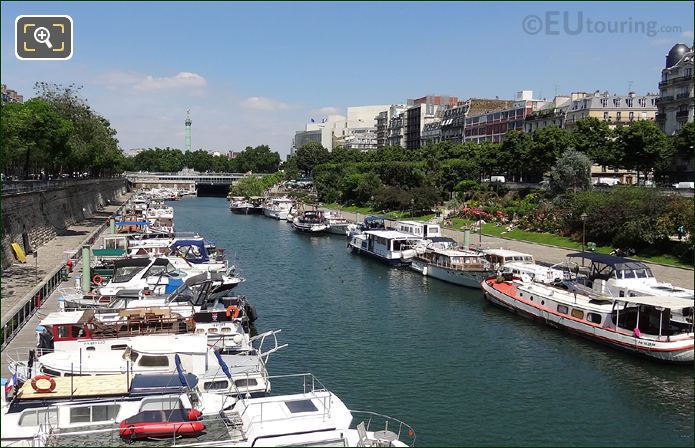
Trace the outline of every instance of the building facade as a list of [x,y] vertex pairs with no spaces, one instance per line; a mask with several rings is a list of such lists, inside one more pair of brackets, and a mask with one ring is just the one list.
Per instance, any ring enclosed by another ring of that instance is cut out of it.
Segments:
[[510,107],[506,109],[470,116],[465,119],[464,132],[464,141],[468,141],[477,143],[486,142],[501,143],[506,133],[511,130],[518,130],[523,131],[526,117],[547,103],[545,100],[532,99],[533,92],[526,90],[517,93],[515,99]]
[[424,125],[421,136],[421,145],[424,146],[437,143],[442,141],[441,126],[441,121],[437,120]]
[[693,48],[683,44],[677,44],[670,51],[666,58],[666,65],[662,72],[662,77],[659,86],[659,97],[657,101],[657,111],[656,119],[663,131],[668,135],[673,135],[687,123],[693,121]]
[[644,95],[637,95],[633,92],[623,96],[611,95],[607,92],[594,92],[593,94],[571,101],[567,109],[564,121],[564,127],[570,129],[574,128],[579,120],[592,117],[608,123],[611,128],[623,125],[629,125],[632,121],[643,120],[654,120],[657,109],[656,105],[657,95],[652,93]]
[[19,94],[14,90],[7,88],[6,84],[1,84],[1,98],[3,103],[23,103],[23,96]]
[[505,109],[509,108],[512,104],[512,100],[488,99],[480,99],[472,98],[463,102],[459,102],[457,106],[445,109],[442,114],[441,133],[441,140],[459,144],[464,141],[464,136],[465,118],[469,116],[478,115]]
[[524,125],[524,131],[529,133],[547,126],[556,126],[560,128],[564,127],[567,110],[572,99],[576,99],[585,95],[582,93],[573,93],[569,96],[556,96],[553,100],[527,116]]
[[404,105],[392,105],[386,110],[382,111],[375,117],[376,125],[376,133],[377,147],[379,148],[389,146],[389,134],[390,124],[393,117],[403,114],[406,108]]

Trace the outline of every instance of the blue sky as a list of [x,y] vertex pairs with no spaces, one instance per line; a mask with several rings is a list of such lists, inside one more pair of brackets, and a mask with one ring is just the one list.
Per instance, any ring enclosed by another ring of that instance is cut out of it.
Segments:
[[[183,124],[187,108],[192,111],[194,148],[225,151],[266,143],[283,155],[289,151],[292,135],[312,117],[318,119],[330,113],[344,113],[346,106],[397,103],[427,94],[511,98],[517,90],[533,89],[536,97],[552,97],[556,92],[607,90],[615,93],[656,91],[666,54],[675,42],[693,43],[693,2],[560,3],[556,2],[522,3],[389,2],[285,3],[160,2],[156,3],[55,2],[49,3],[2,2],[1,81],[29,98],[35,81],[80,84],[94,109],[111,120],[124,149],[154,146],[183,147]],[[18,14],[69,14],[74,20],[74,57],[68,61],[18,61],[14,56],[14,20]],[[543,25],[536,35],[525,32],[523,26],[525,17],[536,15]],[[609,32],[609,25],[624,21],[623,32]],[[580,17],[582,21],[581,33],[572,34]],[[570,24],[566,31],[562,23],[565,11]]]

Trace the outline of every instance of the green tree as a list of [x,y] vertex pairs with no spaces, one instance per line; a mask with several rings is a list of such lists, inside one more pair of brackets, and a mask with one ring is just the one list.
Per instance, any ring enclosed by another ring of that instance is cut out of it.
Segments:
[[639,120],[619,129],[619,140],[622,146],[624,153],[624,157],[622,163],[624,167],[637,170],[637,179],[639,184],[640,173],[646,176],[651,171],[661,172],[667,170],[673,155],[673,149],[668,138],[654,122],[647,120]]
[[573,139],[571,134],[567,131],[556,126],[552,125],[535,130],[532,135],[533,144],[531,145],[530,150],[523,160],[523,164],[527,167],[531,180],[538,180],[542,179],[543,174],[549,170],[562,153],[573,145]]
[[264,194],[265,187],[262,179],[256,176],[247,176],[238,180],[230,187],[230,191],[233,196],[249,197],[254,196],[260,196]]
[[330,152],[319,143],[315,142],[308,142],[296,151],[297,163],[298,169],[307,175],[311,175],[315,167],[330,160]]
[[618,167],[624,157],[621,151],[622,147],[616,144],[616,137],[614,132],[610,128],[607,122],[598,119],[594,117],[590,117],[578,121],[572,132],[574,139],[574,145],[575,149],[586,154],[591,160],[600,165]]
[[528,158],[531,153],[533,142],[530,135],[518,130],[511,130],[505,134],[505,138],[499,148],[499,153],[497,159],[497,168],[501,170],[500,174],[506,174],[516,180],[523,182],[524,170]]
[[559,193],[563,193],[570,189],[574,192],[582,190],[586,190],[590,188],[590,181],[592,161],[585,154],[572,149],[567,149],[557,160],[550,173],[550,187],[552,192]]

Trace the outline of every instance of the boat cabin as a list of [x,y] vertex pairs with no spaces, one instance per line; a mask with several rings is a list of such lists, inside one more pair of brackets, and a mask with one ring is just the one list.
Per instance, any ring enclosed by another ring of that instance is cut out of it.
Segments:
[[507,263],[513,262],[520,263],[535,264],[534,258],[532,255],[515,251],[503,249],[485,249],[482,251],[484,254],[486,259],[492,264],[494,269],[499,269]]
[[481,270],[489,268],[489,264],[479,252],[450,249],[435,249],[427,249],[422,255],[418,255],[418,258],[422,259],[433,265],[455,270]]
[[441,237],[441,229],[439,225],[435,223],[422,222],[416,221],[397,221],[396,223],[395,230],[401,232],[410,234],[427,239],[434,237]]

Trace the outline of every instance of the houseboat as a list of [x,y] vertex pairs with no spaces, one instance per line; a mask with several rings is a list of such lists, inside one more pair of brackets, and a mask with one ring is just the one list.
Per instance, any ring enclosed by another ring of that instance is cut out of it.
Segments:
[[481,253],[468,250],[463,250],[453,247],[445,248],[431,244],[423,250],[419,250],[412,262],[411,268],[425,275],[462,286],[474,288],[479,288],[482,281],[494,273],[490,264]]
[[426,241],[413,235],[391,230],[373,230],[363,232],[359,234],[352,235],[347,245],[353,252],[366,255],[388,264],[397,266],[404,265],[409,265],[416,254],[415,248],[419,245],[424,246]]
[[269,199],[264,206],[263,213],[265,216],[280,220],[286,220],[289,212],[292,208],[294,201],[289,198],[284,197],[280,198],[273,198]]
[[302,212],[292,220],[292,228],[300,232],[316,234],[321,233],[325,233],[329,228],[329,224],[321,211],[317,210],[308,210]]

